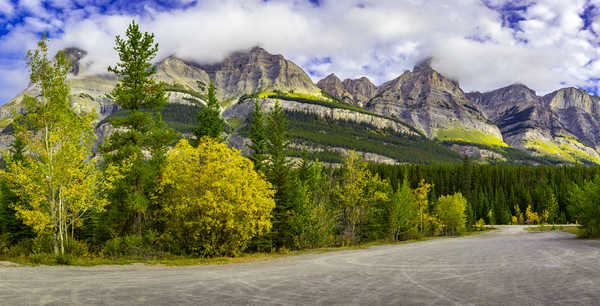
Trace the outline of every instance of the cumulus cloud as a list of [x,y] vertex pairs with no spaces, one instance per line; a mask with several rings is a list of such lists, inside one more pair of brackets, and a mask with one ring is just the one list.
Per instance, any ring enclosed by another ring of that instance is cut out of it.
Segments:
[[0,14],[5,15],[12,15],[14,9],[13,5],[10,0],[0,0]]
[[[431,0],[425,1],[403,0],[349,0],[345,1],[321,0],[317,6],[308,1],[290,0],[215,0],[197,1],[181,0],[181,7],[167,10],[148,3],[134,12],[118,11],[95,5],[76,5],[68,0],[53,0],[51,6],[70,8],[69,14],[52,15],[44,8],[0,39],[0,49],[10,48],[13,52],[23,52],[34,43],[38,32],[47,31],[53,34],[52,47],[56,50],[73,45],[87,50],[92,73],[106,72],[106,66],[117,59],[113,49],[115,34],[121,34],[133,17],[141,24],[143,29],[155,33],[160,46],[160,57],[172,55],[201,63],[217,62],[232,52],[258,45],[273,53],[283,54],[308,71],[315,81],[333,71],[342,78],[369,77],[376,85],[396,77],[422,59],[431,56],[435,57],[434,68],[460,82],[464,90],[487,91],[519,81],[544,94],[563,86],[595,87],[600,73],[600,9],[585,0],[550,0],[528,1],[494,0]],[[39,0],[21,0],[20,6],[29,10],[39,9]],[[4,89],[13,87],[3,84]]]

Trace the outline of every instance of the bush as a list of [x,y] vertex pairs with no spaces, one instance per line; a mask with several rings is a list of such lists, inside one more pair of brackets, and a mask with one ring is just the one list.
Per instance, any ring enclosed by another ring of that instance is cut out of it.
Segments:
[[485,230],[485,225],[486,225],[484,220],[482,219],[484,218],[480,218],[476,223],[475,226],[476,230],[481,231]]
[[196,148],[189,145],[185,139],[181,140],[167,156],[167,164],[161,184],[161,195],[164,202],[162,210],[166,219],[166,232],[172,234],[180,249],[203,256],[211,256],[236,255],[246,248],[248,241],[254,237],[268,231],[271,227],[270,216],[275,204],[273,197],[274,192],[265,178],[254,170],[252,162],[236,150],[230,149],[224,144],[218,143],[212,139],[204,137]]
[[64,255],[60,255],[55,257],[55,260],[56,264],[63,265],[71,265],[72,263],[72,256],[69,254],[65,253]]
[[10,246],[10,234],[8,233],[4,233],[0,235],[0,255],[5,255],[9,252]]
[[51,264],[56,262],[55,257],[52,255],[48,253],[33,253],[28,256],[31,263],[36,264]]
[[124,256],[145,257],[143,258],[162,256],[163,252],[154,249],[154,243],[156,240],[156,236],[152,231],[143,236],[139,235],[130,235],[122,237],[117,237],[107,241],[103,251],[104,254],[112,257]]
[[83,241],[73,240],[69,240],[67,244],[66,243],[66,248],[65,253],[71,255],[75,257],[84,257],[89,255],[89,249],[87,244]]
[[33,238],[31,246],[31,253],[37,254],[40,253],[52,253],[53,251],[53,239],[51,235],[46,234],[42,234]]
[[16,245],[11,246],[8,252],[8,256],[13,257],[24,256],[28,255],[32,253],[32,249],[33,239],[23,239],[19,241],[15,244]]

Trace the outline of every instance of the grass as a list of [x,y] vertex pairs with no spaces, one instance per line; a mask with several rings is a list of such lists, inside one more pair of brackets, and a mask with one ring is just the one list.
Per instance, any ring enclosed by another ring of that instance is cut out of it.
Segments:
[[[588,154],[567,143],[563,143],[559,145],[552,142],[546,142],[538,140],[531,140],[527,142],[526,147],[530,148],[538,152],[538,153],[557,157],[565,161],[573,163],[581,162],[585,164],[600,164],[600,159],[594,156]],[[583,146],[581,143],[571,137],[561,135],[560,137],[575,144]]]
[[[242,263],[270,260],[292,256],[327,253],[332,252],[362,249],[366,249],[374,246],[387,245],[398,245],[426,241],[470,236],[480,234],[486,231],[475,231],[473,232],[466,232],[456,236],[438,236],[400,241],[379,240],[352,246],[330,247],[292,251],[275,252],[267,253],[245,253],[238,257],[222,257],[206,258],[179,256],[170,256],[163,258],[151,258],[129,257],[112,258],[95,256],[77,257],[70,258],[67,265],[80,266],[119,265],[142,264],[153,265],[176,266],[215,265]],[[53,256],[48,254],[43,254],[43,256],[37,256],[33,258],[29,256],[23,256],[8,258],[0,257],[1,260],[12,262],[21,265],[33,266],[44,265],[61,265],[60,261]]]
[[555,144],[551,142],[550,143],[538,140],[531,140],[526,143],[526,147],[534,150],[541,154],[549,155],[558,157],[566,161],[571,162],[576,162],[576,160],[568,153]]
[[453,128],[451,129],[445,129],[437,131],[436,136],[439,140],[444,141],[454,141],[480,144],[490,146],[505,147],[509,146],[501,139],[491,134],[487,134],[480,131],[474,130],[467,130],[459,128]]
[[540,232],[557,231],[561,231],[566,232],[577,235],[579,237],[581,234],[581,230],[579,226],[575,225],[537,225],[539,226],[525,227],[525,231],[526,230],[530,232]]

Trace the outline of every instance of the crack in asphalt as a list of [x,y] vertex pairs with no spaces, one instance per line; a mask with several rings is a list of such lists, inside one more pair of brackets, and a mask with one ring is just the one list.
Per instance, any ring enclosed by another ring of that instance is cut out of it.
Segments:
[[584,241],[575,239],[573,235],[561,232],[532,233],[524,231],[522,226],[499,226],[497,230],[474,236],[392,245],[377,246],[366,249],[339,251],[321,254],[310,254],[272,259],[250,263],[222,265],[174,267],[136,265],[122,266],[73,267],[55,266],[19,267],[0,265],[0,304],[5,305],[203,305],[303,305],[311,304],[374,305],[390,304],[407,305],[600,305],[600,241]]

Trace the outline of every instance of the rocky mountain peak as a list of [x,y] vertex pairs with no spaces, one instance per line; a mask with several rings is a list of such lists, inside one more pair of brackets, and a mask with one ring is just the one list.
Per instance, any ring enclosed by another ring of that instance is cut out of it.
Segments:
[[549,107],[556,110],[559,109],[567,109],[572,107],[577,108],[589,113],[595,113],[600,115],[600,97],[589,95],[586,91],[572,87],[571,87],[558,90],[545,96],[544,100]]
[[364,77],[356,79],[346,79],[342,82],[336,75],[332,73],[317,83],[318,87],[329,94],[347,103],[363,106],[367,101],[375,95],[377,88],[368,78]]
[[434,59],[433,57],[429,57],[423,60],[422,60],[415,65],[413,69],[413,72],[421,71],[432,70],[432,64]]
[[274,55],[259,47],[255,47],[245,52],[236,52],[232,54],[219,63],[204,65],[197,65],[197,67],[205,72],[221,93],[219,99],[234,99],[245,94],[250,94],[262,91],[276,89],[284,91],[295,90],[293,91],[315,94],[319,94],[320,90],[315,86],[309,76],[298,66],[281,55]]
[[68,73],[72,73],[74,75],[78,75],[80,71],[81,67],[80,66],[80,60],[86,56],[87,55],[87,51],[74,47],[70,47],[63,50],[67,60],[71,63],[71,67]]
[[363,77],[356,79],[345,79],[342,83],[346,91],[347,91],[352,95],[353,99],[353,104],[357,105],[362,106],[370,99],[375,96],[377,90],[377,86],[372,83],[367,77]]

